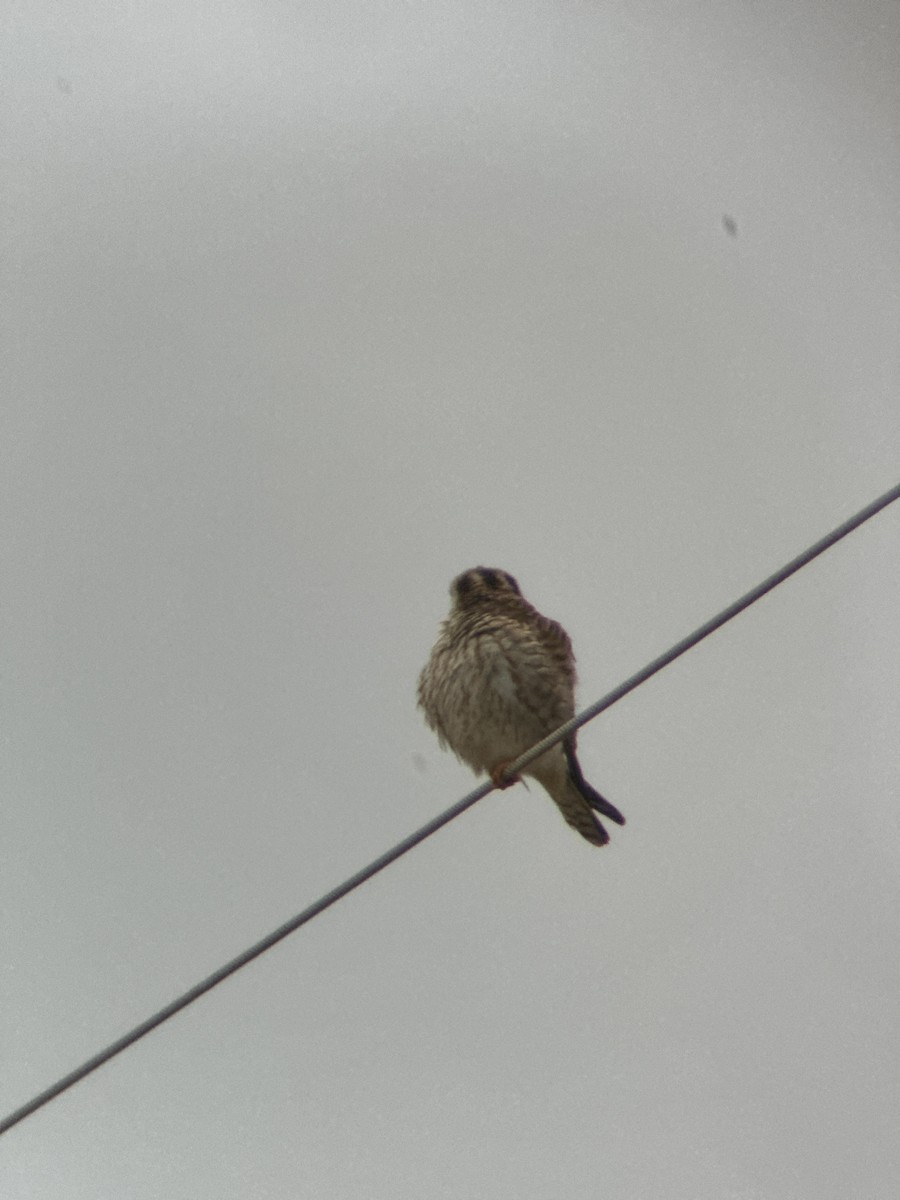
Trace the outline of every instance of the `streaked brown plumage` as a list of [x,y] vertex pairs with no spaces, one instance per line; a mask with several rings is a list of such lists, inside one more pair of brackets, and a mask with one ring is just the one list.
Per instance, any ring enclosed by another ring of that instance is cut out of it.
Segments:
[[[502,787],[517,781],[501,779],[505,767],[523,752],[574,715],[575,664],[570,639],[560,625],[542,615],[524,599],[514,578],[500,569],[477,567],[458,576],[451,585],[452,608],[418,682],[418,699],[429,725],[435,730],[442,745],[448,746],[477,773],[485,770]],[[605,845],[610,838],[596,813],[622,825],[625,818],[584,780],[576,754],[576,738],[574,733],[524,770],[538,780],[556,803],[567,822],[595,846]]]

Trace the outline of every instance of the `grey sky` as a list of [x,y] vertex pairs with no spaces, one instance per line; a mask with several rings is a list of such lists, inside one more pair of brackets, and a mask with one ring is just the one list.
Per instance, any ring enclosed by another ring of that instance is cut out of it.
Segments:
[[[513,571],[530,599],[571,631],[587,704],[889,486],[900,476],[900,8],[891,0],[848,3],[247,3],[134,5],[9,3],[3,17],[3,397],[0,457],[3,573],[0,1108],[9,1111],[468,791],[473,776],[439,749],[414,708],[414,686],[458,571],[481,562]],[[895,1200],[900,1191],[900,955],[898,511],[892,508],[583,731],[584,772],[629,818],[601,853],[580,841],[537,787],[492,796],[340,905],[0,1140],[0,1194],[13,1200],[306,1200],[481,1200]]]

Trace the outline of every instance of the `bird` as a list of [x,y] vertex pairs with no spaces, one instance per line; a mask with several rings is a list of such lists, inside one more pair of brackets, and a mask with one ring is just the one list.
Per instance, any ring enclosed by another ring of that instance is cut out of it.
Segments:
[[[574,715],[575,661],[570,638],[561,625],[543,615],[525,599],[515,578],[502,569],[479,566],[460,573],[450,585],[451,607],[418,682],[418,704],[443,748],[449,748],[477,774],[486,771],[497,788],[506,788],[521,780],[507,770],[515,759]],[[523,770],[542,785],[571,827],[594,846],[604,846],[611,840],[600,816],[624,826],[625,817],[585,780],[578,759],[574,731]]]

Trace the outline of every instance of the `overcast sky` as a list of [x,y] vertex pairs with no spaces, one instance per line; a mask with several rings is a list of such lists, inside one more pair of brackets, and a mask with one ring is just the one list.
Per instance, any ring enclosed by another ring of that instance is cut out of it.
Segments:
[[[897,0],[549,1],[230,0],[147,5],[9,0],[2,15],[2,514],[0,1115],[9,1112],[456,800],[475,780],[430,734],[415,707],[415,681],[447,609],[449,579],[479,562],[513,572],[530,600],[571,632],[588,704],[900,478],[900,12]],[[492,795],[376,879],[0,1139],[0,1194],[9,1200],[895,1200],[900,1193],[900,754],[900,505],[894,506],[582,731],[584,773],[629,819],[601,852],[577,838],[537,786]]]

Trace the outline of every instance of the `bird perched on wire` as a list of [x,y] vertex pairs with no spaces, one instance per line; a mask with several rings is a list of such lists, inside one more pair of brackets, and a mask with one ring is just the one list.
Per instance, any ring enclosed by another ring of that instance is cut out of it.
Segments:
[[[523,597],[515,578],[500,569],[477,567],[460,574],[450,585],[451,609],[418,683],[418,702],[442,746],[448,746],[477,773],[486,770],[497,787],[509,787],[520,779],[506,777],[509,763],[574,715],[575,661],[569,637],[560,625],[541,614]],[[604,846],[610,838],[597,813],[623,826],[626,821],[620,812],[585,781],[576,755],[576,736],[573,732],[523,771],[538,780],[558,806],[566,821],[593,845]]]

